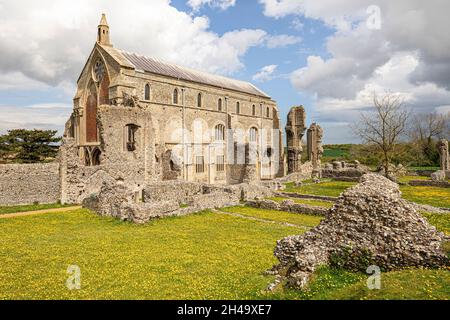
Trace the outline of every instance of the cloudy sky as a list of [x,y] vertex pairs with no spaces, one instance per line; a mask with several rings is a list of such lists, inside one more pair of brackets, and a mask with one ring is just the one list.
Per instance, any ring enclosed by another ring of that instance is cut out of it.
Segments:
[[248,0],[130,0],[126,2],[115,0],[0,0],[0,132],[13,128],[48,128],[61,130],[71,111],[76,80],[95,42],[97,25],[102,12],[107,14],[115,47],[168,60],[180,64],[252,82],[277,100],[284,120],[291,106],[303,104],[308,112],[308,122],[317,121],[325,128],[325,143],[358,142],[349,129],[349,123],[356,120],[360,112],[370,108],[372,93],[389,91],[403,94],[410,108],[420,112],[450,112],[450,20],[447,16],[450,9],[450,1],[445,0]]

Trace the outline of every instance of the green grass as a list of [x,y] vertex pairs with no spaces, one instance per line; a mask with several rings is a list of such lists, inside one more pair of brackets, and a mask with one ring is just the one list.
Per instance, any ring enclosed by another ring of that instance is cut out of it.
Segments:
[[[0,235],[2,242],[0,249],[0,299],[331,299],[450,299],[449,270],[412,270],[382,274],[382,291],[371,291],[365,286],[367,275],[322,267],[315,274],[307,291],[279,288],[274,294],[263,291],[274,278],[262,273],[277,262],[272,253],[277,240],[289,235],[302,233],[300,229],[207,212],[183,217],[158,220],[145,225],[135,225],[110,218],[100,218],[85,209],[69,212],[0,220]],[[311,227],[319,223],[321,218],[246,208],[226,208],[241,214],[276,221],[289,221]],[[81,291],[70,291],[64,285],[69,276],[66,271],[69,265],[78,265],[81,270]]]
[[315,206],[327,208],[331,208],[334,204],[331,202],[318,200],[306,199],[287,198],[279,197],[271,197],[273,198],[268,198],[268,200],[276,201],[277,202],[281,202],[287,200],[291,200],[295,202],[295,203],[304,204],[312,206]]
[[[299,229],[212,213],[206,213],[177,218],[159,220],[143,226],[125,223],[109,218],[100,218],[84,210],[70,212],[0,220],[0,237],[2,241],[0,248],[1,271],[0,276],[0,299],[251,299],[258,298],[261,291],[274,279],[262,274],[276,262],[272,254],[277,240],[289,235],[302,233]],[[64,286],[68,275],[66,271],[69,265],[78,265],[81,269],[82,291],[70,291]]]
[[[437,207],[450,208],[450,188],[444,188],[424,186],[416,186],[402,185],[400,188],[404,199],[418,203]],[[287,183],[285,192],[291,192],[310,195],[314,195],[338,197],[343,192],[347,189],[357,184],[352,182],[333,181],[317,184],[304,185],[296,188],[293,183]],[[404,177],[405,181],[411,179],[408,177]]]
[[248,207],[238,207],[230,207],[221,209],[221,211],[226,212],[235,213],[246,216],[259,218],[267,220],[278,222],[284,222],[312,228],[318,225],[322,219],[322,217],[307,215],[298,214],[273,210],[260,209]]
[[55,203],[57,204],[37,204],[29,205],[7,206],[0,206],[0,214],[7,214],[23,212],[35,211],[40,210],[55,209],[69,207],[74,205],[65,205],[59,204]]
[[433,213],[421,212],[422,215],[427,219],[429,223],[436,227],[437,230],[443,232],[448,235],[450,235],[450,214],[437,214]]
[[429,205],[437,207],[450,208],[450,188],[445,188],[422,186],[401,186],[400,189],[402,192],[404,199],[415,202],[421,204]]
[[347,287],[332,292],[326,297],[329,299],[366,300],[402,300],[406,299],[415,300],[446,300],[450,299],[450,269],[435,270],[413,269],[386,273],[381,274],[381,290],[368,290],[367,285],[367,278]]
[[402,176],[404,177],[399,177],[398,180],[399,183],[404,183],[406,184],[410,182],[410,181],[417,180],[421,180],[425,181],[427,180],[431,180],[430,177],[420,176]]
[[409,170],[420,171],[435,171],[440,170],[440,167],[428,166],[429,167],[425,166],[424,166],[422,167],[410,167],[406,168]]

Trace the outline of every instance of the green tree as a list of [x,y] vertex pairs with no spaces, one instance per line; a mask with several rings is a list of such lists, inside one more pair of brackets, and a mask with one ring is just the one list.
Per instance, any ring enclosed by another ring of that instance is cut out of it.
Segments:
[[18,129],[8,131],[8,133],[0,136],[0,158],[6,162],[29,163],[45,162],[49,159],[55,158],[59,148],[58,144],[61,140],[61,137],[56,137],[57,131],[49,130],[32,130]]

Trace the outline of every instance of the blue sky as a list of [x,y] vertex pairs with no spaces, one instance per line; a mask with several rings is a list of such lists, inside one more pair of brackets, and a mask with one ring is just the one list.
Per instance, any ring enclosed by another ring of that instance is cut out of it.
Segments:
[[257,0],[130,0],[125,7],[120,0],[43,0],[38,3],[21,0],[0,0],[0,132],[16,127],[62,129],[71,111],[76,80],[94,44],[97,24],[103,11],[107,14],[111,30],[113,44],[117,47],[196,68],[252,82],[278,101],[283,123],[291,106],[302,105],[306,106],[308,123],[315,121],[325,127],[325,143],[340,143],[359,142],[349,128],[357,120],[360,112],[370,108],[373,94],[388,91],[403,95],[409,107],[418,112],[435,112],[445,113],[450,111],[450,40],[440,30],[450,27],[444,9],[450,9],[448,1],[434,0],[429,4],[416,0],[397,0],[395,6],[388,0],[369,1],[365,0]]
[[[308,123],[314,120],[314,109],[311,105],[311,97],[294,88],[289,77],[292,71],[305,66],[307,57],[312,54],[326,56],[327,52],[323,40],[335,31],[325,26],[320,20],[316,20],[292,16],[280,19],[267,18],[263,13],[263,5],[255,1],[237,1],[236,5],[225,10],[209,6],[204,6],[195,14],[206,15],[210,20],[211,29],[218,34],[222,34],[231,30],[248,29],[261,29],[269,32],[273,35],[288,35],[301,38],[301,42],[296,44],[278,48],[254,47],[249,50],[243,59],[245,68],[233,74],[233,77],[252,82],[276,100],[285,120],[290,107],[297,105],[304,105],[308,113]],[[271,81],[259,82],[252,79],[255,74],[266,65],[278,65],[277,69]],[[191,10],[184,0],[177,0],[172,2],[174,6],[185,11]],[[294,27],[294,20],[304,24],[300,30]]]

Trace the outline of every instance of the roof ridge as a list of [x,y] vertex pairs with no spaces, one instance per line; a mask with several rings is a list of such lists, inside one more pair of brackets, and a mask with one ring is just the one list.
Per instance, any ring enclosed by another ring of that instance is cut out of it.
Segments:
[[[229,77],[201,70],[195,69],[191,67],[184,66],[171,62],[165,60],[158,57],[152,57],[121,49],[116,48],[127,60],[139,70],[165,75],[176,78],[186,80],[208,84],[236,91],[239,91],[269,98],[271,97],[252,83],[248,81],[236,79]],[[146,60],[151,60],[159,64],[162,64],[176,70],[147,70],[150,69],[156,69],[158,66],[150,66]],[[250,86],[250,88],[239,88],[239,84],[246,86]],[[198,80],[202,77],[205,78],[210,78],[202,81]],[[228,83],[211,83],[214,82],[220,82],[220,80]],[[134,61],[129,60],[133,57],[138,60]],[[174,75],[178,72],[177,76]]]

